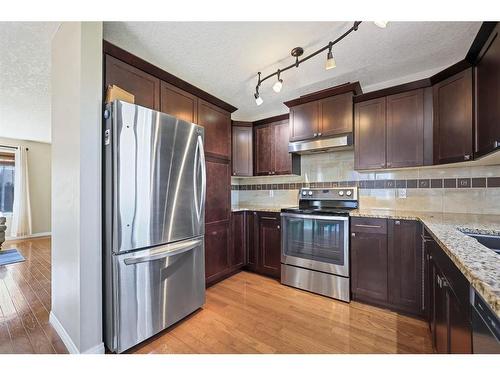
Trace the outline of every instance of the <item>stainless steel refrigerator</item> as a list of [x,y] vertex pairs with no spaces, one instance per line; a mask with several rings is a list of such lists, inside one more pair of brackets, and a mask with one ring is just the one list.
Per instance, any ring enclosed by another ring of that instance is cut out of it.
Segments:
[[105,343],[112,352],[122,352],[177,322],[203,305],[205,300],[204,243],[204,217],[206,177],[203,142],[204,138],[203,127],[140,106],[118,101],[107,105],[105,112],[103,181],[104,185],[104,226],[103,230],[104,248]]

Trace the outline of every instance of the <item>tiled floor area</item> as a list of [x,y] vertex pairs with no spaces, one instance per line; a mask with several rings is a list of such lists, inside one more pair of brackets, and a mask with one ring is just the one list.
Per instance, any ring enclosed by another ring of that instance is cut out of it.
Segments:
[[[247,272],[242,272],[207,289],[207,299],[204,307],[179,323],[129,351],[131,353],[432,353],[430,333],[426,322],[381,309],[354,302],[348,304],[285,286],[274,280]],[[5,243],[3,248],[18,248],[26,259],[26,262],[0,267],[0,353],[66,353],[64,345],[48,321],[50,306],[50,238]]]

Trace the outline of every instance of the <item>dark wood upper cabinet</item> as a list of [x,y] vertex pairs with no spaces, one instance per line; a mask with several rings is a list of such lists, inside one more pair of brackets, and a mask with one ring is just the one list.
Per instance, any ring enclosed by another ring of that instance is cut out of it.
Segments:
[[475,68],[475,106],[476,125],[475,155],[482,156],[500,147],[500,24],[499,22],[491,34],[480,55],[480,59]]
[[205,128],[205,153],[209,156],[230,160],[231,155],[231,122],[230,113],[216,106],[201,99],[198,99],[198,116],[197,123]]
[[415,90],[386,97],[387,145],[387,154],[386,167],[411,167],[423,165],[424,140],[424,89]]
[[351,267],[352,273],[351,286],[353,295],[353,299],[383,304],[386,304],[388,300],[388,264],[387,241],[387,219],[379,219],[361,218],[353,217],[351,220]]
[[388,220],[388,234],[389,292],[389,302],[395,308],[415,315],[419,315],[423,314],[423,276],[422,265],[424,261],[421,240],[421,225],[418,221],[406,220]]
[[111,56],[106,54],[105,57],[105,83],[106,87],[110,85],[116,85],[129,92],[135,96],[135,104],[156,110],[160,110],[160,80],[153,76],[126,63]]
[[386,167],[386,98],[384,97],[356,103],[354,108],[355,124],[355,169],[377,169]]
[[206,176],[207,180],[206,191],[206,199],[205,222],[208,223],[216,222],[225,220],[229,220],[231,203],[230,196],[230,167],[228,162],[213,160],[206,160]]
[[327,137],[341,134],[352,133],[353,129],[353,92],[349,92],[344,94],[330,97],[319,101],[319,119],[318,136],[323,137]]
[[300,174],[300,155],[292,154],[288,153],[289,125],[288,120],[282,120],[262,125],[254,126],[254,175],[273,175]]
[[250,122],[250,126],[232,126],[232,176],[253,176],[253,129]]
[[290,109],[290,141],[297,141],[315,138],[318,132],[319,112],[318,101],[314,101],[295,106]]
[[161,103],[160,108],[161,112],[167,113],[180,119],[186,121],[193,123],[197,123],[197,115],[198,109],[197,107],[198,101],[197,97],[168,83],[161,81]]
[[292,174],[292,155],[288,152],[289,132],[289,121],[282,121],[272,126],[274,134],[274,174]]
[[434,114],[434,164],[440,164],[472,160],[473,152],[473,144],[472,135],[473,131],[472,106],[472,70],[469,68],[436,84],[433,86]]
[[275,150],[274,135],[274,131],[273,126],[267,125],[265,126],[259,126],[254,129],[255,155],[255,162],[254,166],[255,170],[255,175],[270,175],[274,170],[274,156]]

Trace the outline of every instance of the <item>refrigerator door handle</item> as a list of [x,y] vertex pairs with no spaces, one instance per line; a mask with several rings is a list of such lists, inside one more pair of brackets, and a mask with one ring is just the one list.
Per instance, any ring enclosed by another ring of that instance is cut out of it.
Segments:
[[155,251],[151,251],[148,255],[135,257],[130,257],[123,260],[126,265],[130,265],[147,262],[181,254],[193,249],[201,245],[203,241],[202,239],[198,239],[182,243],[163,246]]
[[[206,170],[204,150],[202,135],[198,135],[197,141],[197,145],[195,158],[193,175],[194,177],[194,200],[196,212],[198,220],[200,220],[203,212],[205,202],[206,186]],[[198,159],[201,170],[201,190],[200,197],[198,197],[198,186],[197,175]]]

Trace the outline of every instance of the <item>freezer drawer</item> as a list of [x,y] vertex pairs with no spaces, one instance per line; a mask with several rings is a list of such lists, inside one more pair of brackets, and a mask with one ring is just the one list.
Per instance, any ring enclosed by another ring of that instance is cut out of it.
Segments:
[[112,264],[115,277],[112,281],[112,306],[108,306],[113,314],[107,314],[108,323],[113,327],[107,334],[106,342],[109,348],[116,352],[121,352],[141,342],[180,320],[202,306],[205,301],[204,244],[203,236],[196,238],[146,250],[112,256]]

